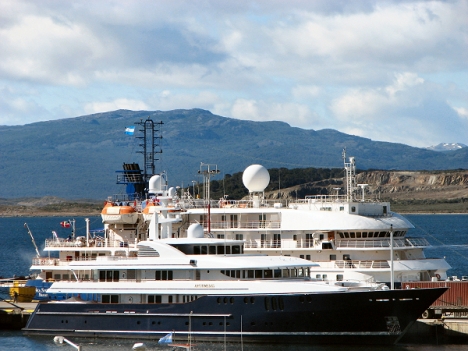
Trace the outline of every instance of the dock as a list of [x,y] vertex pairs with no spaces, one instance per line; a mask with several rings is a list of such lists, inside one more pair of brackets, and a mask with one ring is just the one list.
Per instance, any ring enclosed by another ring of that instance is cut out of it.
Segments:
[[0,330],[19,330],[25,326],[30,316],[36,308],[37,303],[33,302],[17,302],[9,301],[3,300],[5,301],[0,301]]

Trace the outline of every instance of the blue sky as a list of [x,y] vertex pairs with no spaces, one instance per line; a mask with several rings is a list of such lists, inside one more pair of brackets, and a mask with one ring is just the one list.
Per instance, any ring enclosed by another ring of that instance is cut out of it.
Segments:
[[21,125],[40,121],[66,118],[119,109],[142,110],[163,110],[201,108],[226,117],[259,121],[279,120],[300,128],[317,130],[329,128],[375,140],[401,143],[422,147],[448,142],[468,143],[468,1],[360,1],[298,0],[232,1],[208,0],[192,1],[138,0],[120,1],[0,0],[0,125]]

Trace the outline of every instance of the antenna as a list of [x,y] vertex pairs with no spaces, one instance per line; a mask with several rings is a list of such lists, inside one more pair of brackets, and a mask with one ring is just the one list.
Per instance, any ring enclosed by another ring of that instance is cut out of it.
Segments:
[[40,254],[37,246],[34,239],[32,232],[30,230],[28,225],[26,224],[28,223],[24,223],[24,226],[27,230],[31,238],[33,245],[34,245],[37,257],[38,259],[40,256]]
[[144,136],[136,136],[143,141],[138,145],[142,147],[142,151],[137,151],[143,154],[144,160],[143,179],[146,184],[149,180],[155,173],[155,161],[160,159],[155,158],[155,153],[162,153],[161,144],[162,136],[161,131],[163,123],[162,121],[158,122],[154,122],[149,116],[145,121],[141,120],[135,123],[141,126],[140,131]]
[[356,188],[356,184],[355,173],[356,171],[355,158],[350,156],[348,164],[346,161],[346,148],[344,148],[343,151],[342,155],[344,163],[346,183],[346,189],[347,201],[351,201],[353,198],[353,193]]

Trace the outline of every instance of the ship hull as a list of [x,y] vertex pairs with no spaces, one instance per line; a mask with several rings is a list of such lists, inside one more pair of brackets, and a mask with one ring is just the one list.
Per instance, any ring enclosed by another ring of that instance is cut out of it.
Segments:
[[204,296],[187,303],[157,304],[112,304],[90,303],[40,303],[23,330],[26,334],[42,334],[97,337],[135,337],[155,340],[170,332],[175,331],[175,341],[186,341],[189,336],[196,341],[236,341],[266,343],[276,342],[330,344],[392,344],[398,341],[416,320],[446,289],[429,289],[341,292],[313,294],[242,295]]

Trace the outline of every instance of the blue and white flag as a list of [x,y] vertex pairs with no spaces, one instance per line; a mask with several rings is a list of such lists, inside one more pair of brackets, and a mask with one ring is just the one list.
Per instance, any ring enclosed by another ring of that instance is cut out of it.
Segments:
[[133,135],[135,130],[135,126],[129,126],[131,127],[126,127],[125,132],[128,135]]
[[158,344],[171,344],[173,342],[172,339],[172,333],[170,333],[168,334],[163,337],[159,339]]

